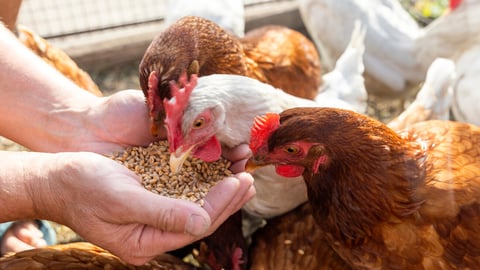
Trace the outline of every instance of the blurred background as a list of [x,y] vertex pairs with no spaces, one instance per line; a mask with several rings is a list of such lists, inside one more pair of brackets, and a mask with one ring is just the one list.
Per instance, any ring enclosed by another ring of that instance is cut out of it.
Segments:
[[[152,38],[163,29],[163,20],[166,10],[166,0],[139,0],[135,1],[121,0],[65,0],[61,1],[51,0],[24,0],[20,10],[18,22],[27,27],[46,39],[52,44],[62,49],[82,68],[86,70],[105,93],[127,88],[139,89],[137,70],[138,64]],[[285,25],[308,35],[301,19],[296,0],[244,0],[245,7],[246,31],[265,24],[276,24]],[[441,14],[448,5],[448,0],[398,0],[421,25],[426,25]]]

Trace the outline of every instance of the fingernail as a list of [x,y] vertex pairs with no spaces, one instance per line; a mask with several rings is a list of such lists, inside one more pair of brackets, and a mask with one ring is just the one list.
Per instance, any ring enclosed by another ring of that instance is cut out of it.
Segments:
[[203,217],[199,215],[193,214],[191,214],[189,218],[185,227],[185,233],[191,234],[196,236],[204,234],[207,230],[209,225],[208,224],[207,220]]

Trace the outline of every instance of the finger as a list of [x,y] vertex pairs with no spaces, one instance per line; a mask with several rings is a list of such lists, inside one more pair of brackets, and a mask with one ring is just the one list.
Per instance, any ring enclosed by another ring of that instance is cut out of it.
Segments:
[[31,219],[30,221],[26,221],[16,222],[11,228],[13,233],[17,238],[25,243],[34,247],[45,247],[47,244],[45,240],[42,231],[38,227],[37,223]]
[[201,235],[211,226],[211,220],[207,212],[198,205],[192,202],[184,200],[165,197],[145,190],[142,194],[141,200],[135,200],[128,204],[128,209],[126,210],[134,214],[132,222],[143,224],[146,224],[163,231],[175,233],[185,233],[193,235]]
[[210,230],[215,229],[232,214],[240,209],[255,193],[253,186],[253,179],[251,175],[246,173],[241,173],[236,175],[236,177],[230,177],[226,178],[215,186],[208,194],[205,200],[204,208],[210,215],[215,224]]
[[232,200],[232,201],[217,219],[213,221],[213,226],[220,226],[223,221],[227,219],[230,215],[240,210],[256,193],[253,183],[253,179],[250,174],[245,173],[241,174],[237,174],[240,180],[241,186],[240,186],[237,198]]
[[180,248],[201,238],[203,238],[214,231],[233,213],[239,210],[245,202],[249,200],[255,193],[253,186],[253,178],[248,174],[244,173],[228,178],[221,182],[208,193],[204,206],[209,214],[217,218],[214,225],[210,227],[208,231],[203,234],[196,235],[180,233],[174,233],[162,231],[152,227],[144,227],[142,230],[142,236],[139,242],[142,247],[142,251],[136,254],[129,253],[122,256],[122,259],[134,264],[141,264],[153,258],[155,254],[159,254],[168,251]]
[[248,159],[251,155],[251,151],[247,144],[242,144],[232,148],[228,148],[226,147],[222,149],[222,155],[227,159],[233,162],[235,162],[244,159]]
[[11,232],[7,232],[4,236],[3,243],[1,250],[3,254],[10,252],[21,252],[19,251],[34,249],[35,247],[21,240],[15,236]]
[[229,170],[233,172],[234,173],[238,173],[243,172],[245,171],[245,167],[247,162],[247,159],[244,159],[237,161],[230,166]]

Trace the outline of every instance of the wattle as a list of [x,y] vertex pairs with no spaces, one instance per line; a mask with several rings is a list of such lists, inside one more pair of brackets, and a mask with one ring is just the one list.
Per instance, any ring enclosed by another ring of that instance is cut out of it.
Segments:
[[276,173],[282,176],[287,177],[297,177],[302,175],[305,169],[303,166],[295,165],[278,165],[274,168],[276,169]]
[[214,135],[211,139],[210,139],[204,144],[198,147],[195,151],[193,155],[193,156],[202,160],[206,162],[212,162],[217,160],[220,159],[222,151],[221,146],[218,140]]

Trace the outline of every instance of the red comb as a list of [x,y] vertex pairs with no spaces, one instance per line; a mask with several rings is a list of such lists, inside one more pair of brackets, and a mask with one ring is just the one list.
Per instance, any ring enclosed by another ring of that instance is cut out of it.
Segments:
[[152,135],[157,136],[157,129],[156,122],[158,119],[158,115],[162,108],[162,102],[158,94],[158,79],[156,71],[152,71],[149,75],[148,80],[147,99],[146,99],[149,110],[149,115],[151,122],[151,131]]
[[279,114],[275,113],[267,113],[266,115],[260,116],[255,117],[253,125],[251,129],[251,137],[249,146],[253,153],[256,153],[258,149],[264,145],[266,145],[267,141],[270,136],[272,132],[278,128],[280,124],[280,118]]
[[170,89],[172,98],[163,100],[163,103],[166,115],[164,122],[167,129],[167,138],[170,144],[170,150],[171,152],[175,151],[179,141],[181,141],[182,137],[181,130],[181,120],[191,94],[193,90],[197,84],[197,74],[192,74],[189,81],[187,80],[187,76],[186,72],[183,72],[179,79],[178,85],[175,81],[170,81]]

